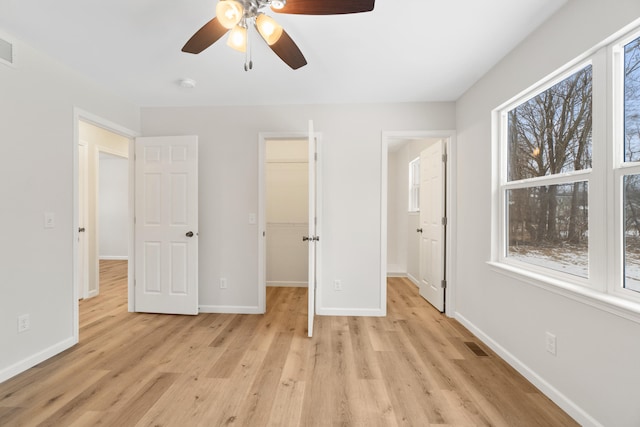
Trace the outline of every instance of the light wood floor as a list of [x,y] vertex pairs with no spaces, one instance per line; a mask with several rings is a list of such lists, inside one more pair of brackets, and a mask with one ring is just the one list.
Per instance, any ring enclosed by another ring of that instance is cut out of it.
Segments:
[[101,296],[80,303],[80,344],[0,385],[0,426],[421,426],[571,426],[577,424],[458,323],[439,314],[418,295],[415,287],[405,279],[389,278],[387,318],[341,317],[316,317],[315,337],[306,338],[306,288],[268,288],[267,315],[202,314],[195,317],[128,313],[126,301],[126,262],[110,261],[101,264]]

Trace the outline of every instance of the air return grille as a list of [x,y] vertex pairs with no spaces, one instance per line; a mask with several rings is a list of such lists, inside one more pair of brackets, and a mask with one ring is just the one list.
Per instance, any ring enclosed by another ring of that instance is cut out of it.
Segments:
[[12,65],[14,61],[14,56],[13,47],[12,43],[0,38],[0,62],[3,62]]

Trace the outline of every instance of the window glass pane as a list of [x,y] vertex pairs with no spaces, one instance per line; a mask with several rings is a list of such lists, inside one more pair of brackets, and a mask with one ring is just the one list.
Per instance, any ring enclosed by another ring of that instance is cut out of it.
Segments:
[[588,277],[588,183],[584,181],[570,184],[539,186],[521,189],[507,190],[507,257],[582,277]]
[[508,180],[511,181],[550,175],[591,168],[592,108],[592,67],[589,65],[548,89],[508,112],[507,135],[508,165]]
[[640,161],[640,37],[625,46],[624,69],[624,107],[625,161]]
[[415,212],[419,211],[419,198],[420,190],[419,192],[420,182],[419,178],[420,166],[420,160],[418,157],[409,163],[409,212]]
[[640,175],[629,175],[624,177],[624,273],[625,271],[624,287],[635,291],[640,292]]

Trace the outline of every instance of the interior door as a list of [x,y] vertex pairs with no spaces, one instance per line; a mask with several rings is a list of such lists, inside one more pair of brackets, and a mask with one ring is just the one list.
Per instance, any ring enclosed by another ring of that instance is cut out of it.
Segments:
[[445,223],[445,195],[444,186],[445,182],[444,141],[439,141],[420,153],[420,226],[418,230],[421,234],[420,241],[420,283],[419,290],[421,295],[436,308],[440,311],[444,311],[445,294],[444,281]]
[[317,191],[316,180],[317,176],[316,169],[317,164],[316,147],[316,139],[314,135],[313,123],[310,119],[308,134],[308,166],[309,177],[308,182],[309,214],[308,225],[309,223],[308,235],[309,249],[308,254],[309,258],[308,275],[308,336],[312,338],[315,313],[316,279],[316,264],[317,258],[316,254],[318,247],[319,238],[317,235]]
[[87,211],[87,145],[82,143],[78,147],[78,233],[78,247],[77,251],[78,260],[77,264],[78,268],[77,277],[77,293],[78,299],[83,299],[86,295],[85,291],[87,287],[88,277],[88,251],[86,225]]
[[194,315],[198,313],[198,147],[197,136],[180,136],[176,137],[137,137],[135,143],[135,282],[135,312],[145,312]]

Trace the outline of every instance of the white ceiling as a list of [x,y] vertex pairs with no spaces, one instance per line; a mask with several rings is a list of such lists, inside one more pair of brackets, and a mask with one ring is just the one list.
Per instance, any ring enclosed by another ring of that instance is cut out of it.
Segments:
[[[215,0],[0,0],[0,30],[35,47],[140,106],[255,105],[435,101],[454,101],[527,35],[567,1],[565,0],[377,0],[374,11],[368,13],[334,16],[283,15],[269,12],[296,42],[309,63],[295,72],[281,61],[255,33],[252,37],[254,70],[244,72],[244,55],[227,47],[225,37],[199,55],[184,54],[180,49],[194,32],[215,15]],[[195,89],[179,87],[178,80],[189,77],[198,83]]]

